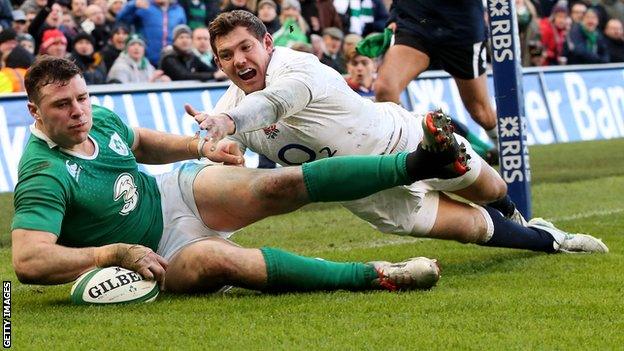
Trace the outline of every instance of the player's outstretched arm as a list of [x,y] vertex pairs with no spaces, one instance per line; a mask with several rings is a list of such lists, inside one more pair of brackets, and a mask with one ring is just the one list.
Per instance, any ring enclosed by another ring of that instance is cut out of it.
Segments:
[[234,165],[241,165],[243,161],[242,153],[228,153],[229,149],[227,150],[213,148],[211,143],[205,142],[198,137],[181,136],[152,130],[143,128],[134,128],[135,139],[132,150],[138,162],[148,164],[163,164],[202,157],[206,157],[215,162],[221,162]]
[[69,248],[56,244],[57,236],[48,232],[20,229],[15,229],[12,233],[12,250],[13,264],[17,277],[21,282],[31,284],[44,284],[48,285],[66,283],[74,280],[82,273],[93,268],[117,265],[137,272],[149,279],[155,279],[162,283],[167,265],[166,260],[156,254],[150,249],[139,245],[121,244],[113,244],[100,247],[76,248]]

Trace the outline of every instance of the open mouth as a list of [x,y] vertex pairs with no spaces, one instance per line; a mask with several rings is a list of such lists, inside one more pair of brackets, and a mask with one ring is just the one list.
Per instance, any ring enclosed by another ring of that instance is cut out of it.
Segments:
[[250,68],[245,68],[245,69],[238,71],[237,74],[243,81],[246,81],[251,79],[255,77],[257,73],[258,72],[254,69]]

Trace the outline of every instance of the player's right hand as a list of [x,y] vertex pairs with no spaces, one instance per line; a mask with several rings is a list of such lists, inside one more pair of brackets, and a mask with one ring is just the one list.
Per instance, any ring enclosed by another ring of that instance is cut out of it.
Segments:
[[140,274],[145,278],[155,280],[162,286],[164,286],[165,271],[166,271],[168,264],[167,260],[155,253],[150,248],[140,245],[136,245],[121,243],[117,243],[94,248],[94,253],[95,265],[98,267],[119,266],[131,270]]
[[207,132],[205,137],[206,141],[211,142],[213,146],[210,151],[214,151],[216,144],[225,137],[235,132],[235,126],[233,121],[229,116],[224,114],[210,115],[206,113],[200,112],[195,109],[189,104],[185,104],[185,111],[191,116],[192,116],[199,125],[200,129],[204,130]]
[[140,274],[145,278],[151,280],[155,280],[164,287],[165,272],[169,263],[162,257],[154,252],[149,248],[141,245],[131,245],[124,250],[120,252],[120,266],[127,269],[134,271]]

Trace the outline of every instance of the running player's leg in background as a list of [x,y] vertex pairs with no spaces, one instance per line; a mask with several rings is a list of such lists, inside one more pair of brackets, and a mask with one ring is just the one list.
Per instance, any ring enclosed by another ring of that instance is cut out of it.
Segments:
[[483,74],[478,77],[473,79],[461,79],[456,77],[454,78],[464,105],[474,120],[487,131],[489,131],[496,128],[496,114],[491,104],[487,86],[487,79],[485,74]]
[[374,89],[376,96],[376,101],[381,102],[391,101],[400,104],[400,93],[407,87],[407,85],[421,73],[426,70],[429,65],[429,56],[423,52],[409,46],[403,45],[394,45],[389,48],[384,57],[383,62],[378,71],[378,75],[374,85]]

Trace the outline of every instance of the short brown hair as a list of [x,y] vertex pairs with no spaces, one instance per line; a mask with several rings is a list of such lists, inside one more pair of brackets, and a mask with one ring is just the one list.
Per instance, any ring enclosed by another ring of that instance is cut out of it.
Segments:
[[266,27],[260,19],[251,13],[243,10],[234,10],[234,11],[222,13],[211,22],[209,26],[210,42],[214,55],[218,57],[218,53],[215,43],[217,38],[223,36],[227,35],[238,27],[244,27],[257,39],[261,41],[267,33]]
[[63,58],[52,57],[48,55],[44,55],[37,58],[33,64],[26,73],[24,81],[26,93],[30,101],[36,104],[41,100],[40,91],[44,86],[51,84],[59,84],[66,85],[73,78],[77,75],[82,76],[82,71],[73,61]]
[[347,63],[351,63],[355,58],[359,56],[364,56],[360,54],[359,54],[354,46],[346,52],[344,56],[345,58],[345,62]]

